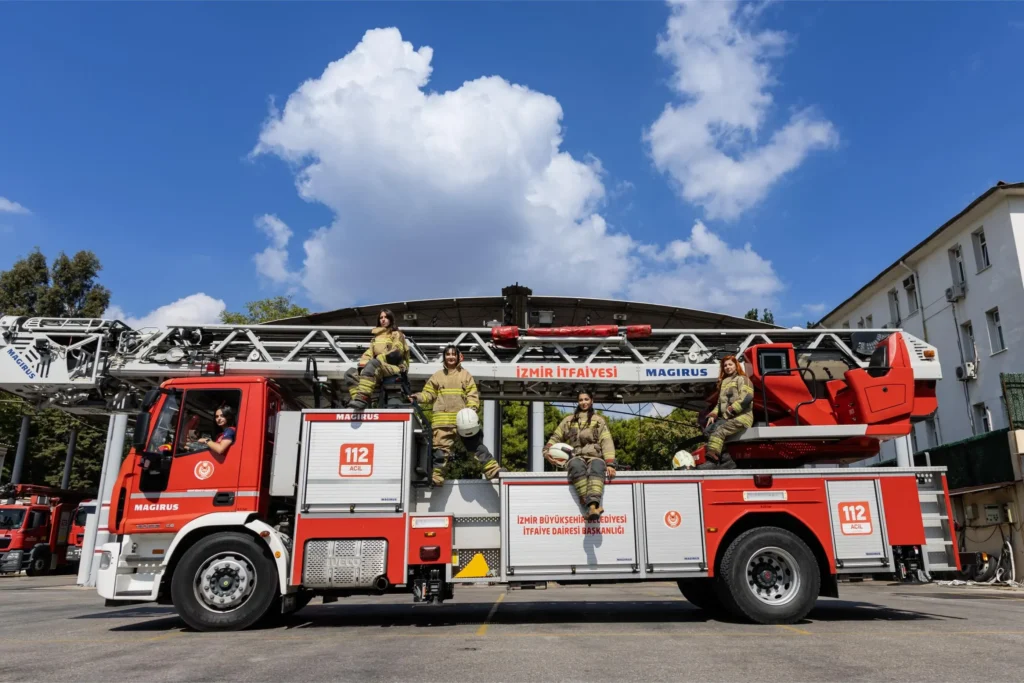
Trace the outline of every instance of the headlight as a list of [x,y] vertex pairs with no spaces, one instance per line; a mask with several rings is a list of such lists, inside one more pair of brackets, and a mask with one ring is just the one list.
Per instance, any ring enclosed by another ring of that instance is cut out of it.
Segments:
[[99,570],[105,570],[109,568],[111,563],[111,553],[108,551],[102,551],[100,559]]

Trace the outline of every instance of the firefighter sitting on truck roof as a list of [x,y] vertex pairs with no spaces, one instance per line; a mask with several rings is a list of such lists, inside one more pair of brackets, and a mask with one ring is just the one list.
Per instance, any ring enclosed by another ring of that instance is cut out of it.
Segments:
[[752,383],[746,376],[735,356],[730,355],[721,359],[718,386],[718,399],[716,405],[709,414],[705,427],[708,438],[708,445],[705,453],[706,461],[696,469],[736,469],[736,464],[728,454],[722,452],[726,437],[743,432],[753,424],[753,400],[754,392]]
[[[573,414],[565,417],[550,436],[544,450],[544,458],[557,467],[561,467],[563,462],[569,478],[577,493],[581,504],[587,508],[588,521],[598,521],[603,511],[602,502],[606,475],[610,482],[616,475],[615,450],[613,441],[605,419],[594,412],[590,390],[582,389],[577,392],[578,405]],[[566,444],[572,448],[571,457],[564,461],[553,452],[553,448]]]
[[450,344],[444,348],[444,367],[432,375],[425,384],[423,391],[413,395],[413,399],[431,411],[431,420],[434,462],[432,473],[432,484],[439,487],[444,481],[444,473],[457,435],[467,451],[475,453],[477,460],[483,465],[485,477],[492,480],[503,470],[483,442],[477,414],[480,404],[479,396],[473,376],[461,365],[463,358],[456,345]]
[[350,407],[357,410],[366,409],[374,392],[383,378],[402,374],[408,371],[410,355],[409,348],[405,335],[399,330],[394,314],[389,310],[385,309],[380,311],[378,318],[379,326],[372,330],[373,338],[369,347],[360,358],[358,375],[354,368],[345,373],[351,397]]

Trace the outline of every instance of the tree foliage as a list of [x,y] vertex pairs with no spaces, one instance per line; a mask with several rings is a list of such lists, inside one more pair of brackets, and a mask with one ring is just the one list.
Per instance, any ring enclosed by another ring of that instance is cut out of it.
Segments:
[[309,309],[293,303],[290,297],[281,296],[247,302],[246,307],[246,312],[223,312],[220,317],[223,324],[257,324],[287,318],[303,316],[310,313]]
[[[110,304],[110,291],[95,281],[102,268],[99,260],[91,251],[80,251],[70,258],[61,252],[50,267],[42,253],[38,249],[14,263],[9,270],[0,272],[0,315],[67,317],[100,317]],[[36,411],[20,399],[8,393],[0,392],[0,442],[9,447],[2,476],[8,482],[13,466],[23,413],[29,413],[32,417],[22,481],[28,483],[59,485],[62,477],[68,437],[72,426],[79,426],[71,480],[72,488],[94,488],[98,484],[106,436],[104,430],[83,424],[71,416],[55,409]]]
[[744,317],[746,319],[763,322],[769,324],[775,324],[773,313],[769,309],[765,308],[759,318],[758,309],[755,307],[748,310]]
[[110,291],[95,281],[102,267],[96,255],[90,251],[80,251],[70,258],[61,251],[50,267],[41,252],[37,248],[31,254],[15,262],[9,270],[0,272],[0,314],[22,316],[67,317],[100,317],[110,304]]

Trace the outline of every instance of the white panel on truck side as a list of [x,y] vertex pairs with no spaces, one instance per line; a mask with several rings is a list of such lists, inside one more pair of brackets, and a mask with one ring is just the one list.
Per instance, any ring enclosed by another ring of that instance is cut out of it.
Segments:
[[406,476],[404,464],[408,441],[409,421],[308,421],[304,469],[304,490],[300,504],[303,512],[394,512],[402,509]]
[[270,491],[270,496],[294,496],[298,470],[300,438],[302,423],[302,413],[298,411],[281,411],[276,417],[274,448],[271,470]]
[[699,483],[645,483],[642,487],[644,502],[646,541],[646,561],[649,572],[704,572],[706,568],[703,524]]
[[840,572],[870,567],[888,566],[890,562],[884,535],[884,522],[878,496],[876,481],[872,480],[834,480],[826,482],[837,569]]
[[508,543],[505,558],[508,575],[517,577],[532,575],[570,575],[632,572],[639,566],[633,487],[628,485],[605,487],[603,502],[604,512],[600,522],[587,522],[574,490],[570,485],[535,485],[524,484],[506,486]]

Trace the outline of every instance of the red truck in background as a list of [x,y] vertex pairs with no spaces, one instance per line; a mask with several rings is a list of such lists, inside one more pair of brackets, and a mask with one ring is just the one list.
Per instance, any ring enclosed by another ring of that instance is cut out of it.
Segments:
[[55,570],[68,564],[68,539],[74,511],[85,496],[76,492],[38,485],[10,485],[0,488],[0,573],[16,573],[24,570],[30,576],[39,576]]
[[75,511],[68,534],[66,559],[69,565],[76,564],[80,561],[88,516],[97,513],[96,500],[88,499],[80,503]]

